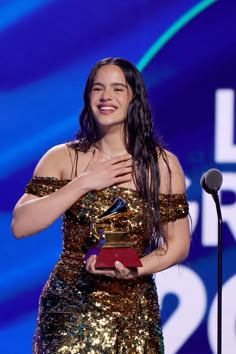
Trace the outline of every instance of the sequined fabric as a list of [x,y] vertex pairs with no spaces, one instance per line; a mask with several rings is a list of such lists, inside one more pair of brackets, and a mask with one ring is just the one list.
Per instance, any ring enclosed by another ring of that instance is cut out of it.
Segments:
[[[157,294],[154,281],[152,276],[145,276],[129,280],[122,280],[99,275],[94,275],[86,272],[83,261],[84,256],[87,250],[91,245],[91,224],[96,216],[102,214],[113,202],[118,195],[127,201],[130,214],[129,220],[130,236],[130,244],[137,249],[139,257],[143,257],[147,248],[147,239],[145,235],[144,223],[142,218],[144,205],[137,192],[121,187],[113,186],[102,190],[90,192],[78,200],[63,216],[63,250],[59,260],[55,266],[40,296],[38,320],[34,338],[33,353],[38,354],[123,354],[164,354],[164,349],[159,307]],[[185,195],[160,195],[160,202],[161,218],[163,222],[172,221],[184,217],[188,214],[188,206]],[[34,177],[26,187],[26,192],[42,197],[51,193],[64,186],[70,180],[59,180],[47,177]]]

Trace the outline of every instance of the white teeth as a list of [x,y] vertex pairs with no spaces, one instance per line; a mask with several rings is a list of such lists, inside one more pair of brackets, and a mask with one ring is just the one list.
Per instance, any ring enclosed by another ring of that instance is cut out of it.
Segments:
[[102,110],[115,110],[115,108],[113,107],[107,106],[103,106],[99,108]]

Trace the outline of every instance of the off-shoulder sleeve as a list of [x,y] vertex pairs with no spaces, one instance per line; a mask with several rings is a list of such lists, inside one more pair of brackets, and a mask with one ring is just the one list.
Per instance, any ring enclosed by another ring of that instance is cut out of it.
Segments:
[[160,208],[160,215],[161,223],[167,223],[165,222],[175,221],[178,219],[185,218],[189,213],[189,207],[186,194],[160,194],[160,200],[159,198]]
[[63,186],[67,183],[68,183],[68,180],[60,180],[54,177],[33,177],[26,186],[25,190],[25,194],[26,193],[32,194],[36,196],[41,197],[45,196],[55,191]]

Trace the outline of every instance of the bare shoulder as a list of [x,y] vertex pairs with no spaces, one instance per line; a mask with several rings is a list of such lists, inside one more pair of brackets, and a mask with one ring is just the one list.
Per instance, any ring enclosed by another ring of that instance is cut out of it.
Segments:
[[63,171],[69,160],[69,153],[68,148],[66,144],[59,144],[49,149],[42,157],[39,161],[35,169],[34,174],[36,176],[49,177],[63,178]]
[[160,192],[163,193],[174,193],[172,194],[184,193],[186,192],[185,175],[182,167],[177,156],[171,152],[167,150],[163,150],[165,151],[161,154],[159,154],[159,159],[158,159],[160,174]]

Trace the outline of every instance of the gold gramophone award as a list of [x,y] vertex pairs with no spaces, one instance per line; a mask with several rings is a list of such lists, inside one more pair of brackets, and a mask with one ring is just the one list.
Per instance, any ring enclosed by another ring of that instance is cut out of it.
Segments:
[[109,208],[101,215],[95,220],[92,227],[92,231],[94,235],[99,241],[99,245],[100,249],[97,258],[95,267],[96,269],[109,268],[115,268],[114,261],[120,261],[124,266],[129,268],[134,267],[141,267],[142,264],[138,256],[136,251],[129,243],[129,235],[130,231],[127,225],[124,230],[120,225],[122,218],[128,217],[129,213],[127,210],[126,201],[119,196]]

